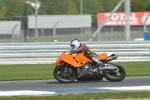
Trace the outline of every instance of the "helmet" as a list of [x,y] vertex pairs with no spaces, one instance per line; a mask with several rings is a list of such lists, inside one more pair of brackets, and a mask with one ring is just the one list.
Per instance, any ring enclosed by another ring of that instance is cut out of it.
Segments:
[[76,50],[80,47],[81,43],[78,39],[75,39],[70,42],[71,49],[72,49]]

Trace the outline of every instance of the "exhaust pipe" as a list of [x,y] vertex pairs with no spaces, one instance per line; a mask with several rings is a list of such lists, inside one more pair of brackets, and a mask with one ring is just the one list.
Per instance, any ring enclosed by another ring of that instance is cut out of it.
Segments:
[[114,54],[112,55],[107,58],[106,58],[105,62],[107,62],[117,59],[118,57],[118,56]]

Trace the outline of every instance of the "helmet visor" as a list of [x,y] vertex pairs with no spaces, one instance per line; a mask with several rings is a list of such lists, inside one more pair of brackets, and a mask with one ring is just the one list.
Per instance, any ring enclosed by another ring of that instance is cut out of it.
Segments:
[[74,49],[76,47],[74,45],[70,45],[71,49]]

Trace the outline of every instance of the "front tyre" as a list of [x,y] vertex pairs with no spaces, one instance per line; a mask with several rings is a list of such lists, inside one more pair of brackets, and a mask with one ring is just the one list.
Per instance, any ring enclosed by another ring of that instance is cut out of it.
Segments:
[[74,82],[75,78],[76,80],[76,75],[74,71],[74,69],[73,71],[70,67],[70,69],[66,69],[63,67],[55,67],[54,72],[53,70],[53,74],[55,78],[55,79],[62,83],[70,83]]
[[112,63],[108,63],[110,66],[115,67],[118,69],[104,70],[103,71],[104,77],[108,80],[112,82],[116,82],[121,81],[125,78],[126,74],[126,73],[123,67],[120,65]]

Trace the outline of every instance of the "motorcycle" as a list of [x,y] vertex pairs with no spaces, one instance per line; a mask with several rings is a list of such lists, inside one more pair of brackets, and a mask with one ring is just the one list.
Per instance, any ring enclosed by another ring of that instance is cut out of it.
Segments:
[[118,56],[114,54],[103,53],[103,54],[98,56],[97,59],[101,61],[102,63],[101,67],[98,68],[96,73],[92,71],[96,68],[96,63],[92,60],[88,58],[82,53],[77,54],[73,54],[68,51],[65,51],[60,55],[56,61],[56,66],[53,72],[53,75],[56,80],[62,83],[71,83],[75,81],[75,80],[80,81],[85,81],[102,80],[104,78],[105,78],[109,81],[113,82],[117,82],[121,81],[125,78],[126,74],[126,73],[123,67],[120,65],[111,62],[109,62],[118,58]]

